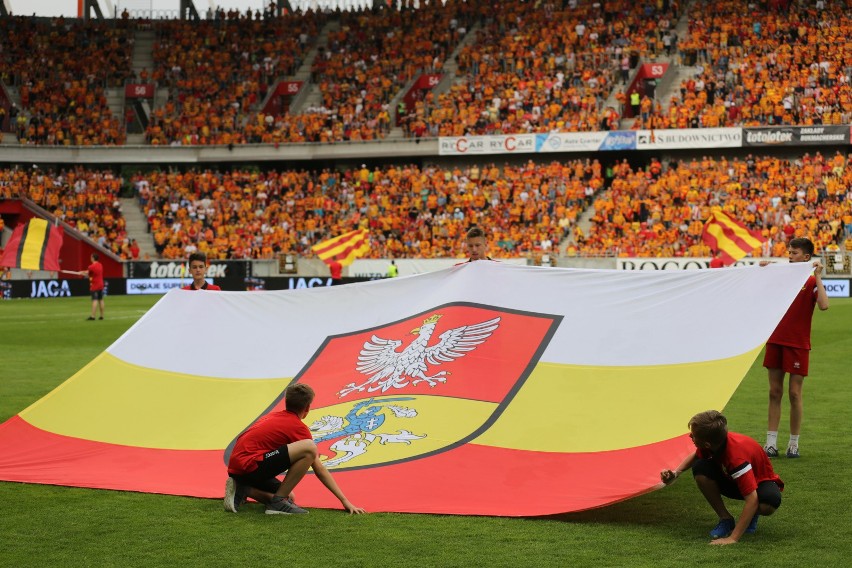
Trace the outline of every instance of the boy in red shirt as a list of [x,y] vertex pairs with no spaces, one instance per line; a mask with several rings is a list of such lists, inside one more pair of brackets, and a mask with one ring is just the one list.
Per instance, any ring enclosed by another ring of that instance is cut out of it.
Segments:
[[[785,485],[774,471],[771,463],[760,445],[748,436],[728,431],[726,418],[717,411],[712,410],[697,414],[689,422],[690,436],[697,449],[674,470],[662,470],[661,480],[667,485],[673,482],[681,473],[691,468],[696,482],[702,494],[719,517],[719,522],[709,533],[714,540],[710,544],[735,544],[744,533],[755,533],[759,515],[772,515],[781,503],[781,492]],[[742,513],[736,523],[724,503],[722,495],[729,498],[745,501]]]
[[220,287],[216,285],[207,283],[205,277],[207,270],[207,258],[205,254],[200,252],[196,252],[189,255],[189,271],[193,279],[193,283],[182,288],[182,290],[198,290],[221,291]]
[[[352,504],[345,496],[318,456],[317,447],[308,428],[302,421],[307,415],[315,395],[311,387],[303,383],[296,383],[287,387],[285,394],[285,410],[267,414],[253,424],[237,438],[228,462],[228,477],[225,490],[224,509],[235,513],[248,496],[266,505],[265,514],[303,514],[308,512],[294,503],[292,491],[311,467],[326,488],[339,499],[346,510],[352,514],[364,514],[364,510]],[[282,483],[276,476],[287,471]]]
[[[802,391],[804,378],[808,373],[811,325],[815,304],[823,311],[829,309],[829,300],[821,278],[822,268],[820,260],[813,261],[814,273],[807,281],[768,340],[763,365],[768,369],[769,387],[768,427],[765,451],[769,457],[778,457],[777,441],[785,374],[790,375],[788,388],[790,403],[790,437],[786,453],[787,458],[799,458],[799,437],[803,413]],[[787,254],[790,262],[811,262],[814,252],[814,245],[808,238],[794,238],[789,242]]]
[[104,293],[105,289],[103,265],[99,261],[99,257],[98,253],[91,253],[91,263],[86,270],[78,271],[63,270],[62,272],[84,276],[88,276],[90,284],[90,292],[92,301],[91,314],[88,320],[95,320],[99,309],[100,317],[97,319],[104,320]]

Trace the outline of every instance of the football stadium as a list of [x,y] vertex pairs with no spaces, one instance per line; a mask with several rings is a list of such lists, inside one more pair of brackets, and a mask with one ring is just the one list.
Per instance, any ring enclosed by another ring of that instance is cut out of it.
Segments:
[[63,0],[55,2],[0,0],[0,477],[3,566],[227,566],[277,562],[430,566],[682,566],[689,563],[823,567],[848,564],[847,415],[852,344],[852,166],[846,167],[852,142],[852,1],[612,0],[282,0]]

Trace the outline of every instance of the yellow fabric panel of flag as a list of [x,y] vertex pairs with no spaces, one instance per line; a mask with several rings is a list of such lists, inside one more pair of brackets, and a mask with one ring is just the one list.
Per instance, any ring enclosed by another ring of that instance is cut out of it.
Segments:
[[37,270],[41,268],[40,262],[47,238],[49,228],[46,220],[38,218],[34,218],[29,221],[29,225],[26,234],[26,239],[21,244],[22,248],[20,268],[26,270]]
[[[758,349],[724,360],[665,365],[610,367],[539,363],[514,398],[508,401],[493,424],[471,443],[489,446],[547,452],[587,452],[604,451],[649,444],[682,435],[687,426],[671,417],[684,414],[664,411],[673,406],[693,412],[723,407],[758,354]],[[282,393],[292,378],[246,380],[203,377],[140,367],[103,353],[68,381],[20,414],[28,423],[49,432],[95,441],[140,447],[191,450],[224,449],[240,431],[257,418]],[[441,447],[472,433],[499,409],[496,403],[465,399],[425,396],[418,405],[422,410],[434,406],[436,412],[424,412],[415,425],[430,435],[419,443],[422,450]],[[350,404],[313,409],[308,423],[326,413],[345,413]],[[415,424],[407,423],[398,427],[412,428]],[[528,435],[531,424],[536,434]]]

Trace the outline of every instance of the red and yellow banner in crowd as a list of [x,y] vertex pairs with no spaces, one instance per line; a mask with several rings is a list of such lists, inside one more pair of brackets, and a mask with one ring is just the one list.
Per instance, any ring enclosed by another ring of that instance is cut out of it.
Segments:
[[[675,467],[692,448],[685,424],[698,411],[723,408],[811,270],[802,264],[739,268],[724,271],[634,272],[523,267],[480,261],[417,276],[334,287],[275,292],[168,293],[120,339],[65,383],[0,427],[0,480],[222,498],[229,448],[239,433],[267,412],[283,407],[282,391],[295,380],[310,384],[318,395],[306,420],[326,464],[350,499],[367,510],[513,516],[545,515],[599,507],[658,488],[660,469]],[[312,475],[299,485],[299,503],[308,507],[340,507]]]
[[351,231],[337,237],[323,241],[313,246],[312,249],[317,256],[325,262],[330,263],[335,260],[344,266],[351,264],[357,258],[363,256],[368,253],[370,249],[369,234],[366,229],[360,229]]
[[705,223],[702,235],[703,242],[714,251],[721,251],[721,257],[725,265],[730,265],[750,254],[756,249],[760,248],[766,240],[758,232],[747,229],[745,225],[723,212],[719,211],[714,211]]
[[49,224],[45,219],[37,218],[32,218],[26,223],[22,223],[16,226],[11,237],[5,247],[3,255],[0,261],[0,266],[18,268],[25,270],[39,270],[60,271],[59,255],[63,240],[63,231],[61,227]]

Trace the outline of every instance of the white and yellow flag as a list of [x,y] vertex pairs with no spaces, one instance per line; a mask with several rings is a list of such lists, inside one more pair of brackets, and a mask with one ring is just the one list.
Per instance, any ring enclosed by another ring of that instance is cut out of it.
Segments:
[[[696,412],[724,407],[810,272],[809,265],[793,264],[697,271],[635,272],[521,267],[480,260],[428,274],[328,288],[289,291],[194,293],[172,290],[115,343],[52,393],[0,426],[0,479],[221,498],[228,449],[238,434],[265,413],[282,408],[284,387],[296,380],[310,384],[318,394],[307,420],[324,460],[352,501],[369,510],[501,515],[542,515],[597,507],[649,491],[659,484],[659,470],[675,466],[691,449],[685,424]],[[300,505],[332,507],[338,503],[312,478],[300,490]]]

